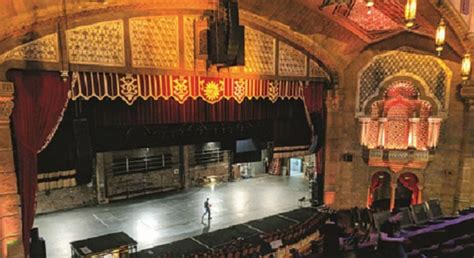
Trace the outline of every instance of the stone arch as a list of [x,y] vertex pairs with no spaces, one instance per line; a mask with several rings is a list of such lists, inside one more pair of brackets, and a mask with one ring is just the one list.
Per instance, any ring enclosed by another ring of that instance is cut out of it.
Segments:
[[410,205],[417,204],[421,202],[421,196],[420,181],[416,174],[411,172],[405,172],[400,174],[397,178],[397,185],[395,193],[395,207],[407,207]]
[[391,183],[393,176],[388,172],[383,170],[379,170],[372,174],[370,178],[367,201],[367,206],[377,209],[385,210],[390,208]]

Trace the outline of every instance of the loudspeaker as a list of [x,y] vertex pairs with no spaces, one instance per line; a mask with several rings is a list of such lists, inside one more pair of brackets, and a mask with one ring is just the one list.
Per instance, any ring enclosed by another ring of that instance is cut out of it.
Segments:
[[39,258],[46,258],[46,248],[44,239],[39,237],[39,229],[36,227],[30,230],[30,236],[31,240],[30,245],[30,257]]
[[32,241],[30,244],[30,257],[39,258],[46,258],[46,249],[45,240],[42,238],[40,238],[35,241]]
[[75,143],[76,141],[76,177],[78,184],[85,184],[90,182],[92,178],[93,170],[92,150],[91,143],[89,125],[87,119],[74,119],[73,124]]
[[36,226],[34,229],[33,227],[30,231],[30,237],[32,242],[35,241],[39,240],[39,230]]
[[343,153],[343,161],[348,162],[352,162],[353,160],[353,155],[349,153],[345,153],[344,155]]

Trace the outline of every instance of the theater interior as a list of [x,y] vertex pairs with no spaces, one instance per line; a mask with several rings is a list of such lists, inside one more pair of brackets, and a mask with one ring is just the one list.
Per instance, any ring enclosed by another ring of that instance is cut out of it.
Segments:
[[0,0],[0,123],[0,257],[28,258],[215,257],[325,257],[323,228],[333,213],[344,234],[340,257],[378,258],[377,243],[381,228],[393,210],[400,211],[406,257],[474,257],[474,80],[471,67],[474,50],[474,0],[39,0]]

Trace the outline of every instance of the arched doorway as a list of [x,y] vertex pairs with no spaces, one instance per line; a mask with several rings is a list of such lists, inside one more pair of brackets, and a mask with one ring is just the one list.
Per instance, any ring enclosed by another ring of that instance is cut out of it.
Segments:
[[419,203],[419,199],[420,191],[418,184],[419,181],[417,176],[412,173],[408,172],[400,175],[397,181],[397,186],[395,194],[395,207],[407,207],[413,204]]
[[371,182],[369,189],[368,203],[368,207],[378,211],[381,210],[390,210],[390,200],[391,194],[390,187],[391,177],[389,173],[382,171],[380,171],[375,173],[372,177]]

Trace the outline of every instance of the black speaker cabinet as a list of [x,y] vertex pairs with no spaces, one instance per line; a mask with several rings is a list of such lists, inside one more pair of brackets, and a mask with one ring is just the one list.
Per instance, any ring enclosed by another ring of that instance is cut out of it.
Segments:
[[45,241],[43,238],[39,238],[36,240],[31,242],[30,245],[30,257],[35,258],[46,258],[46,246]]
[[75,119],[73,122],[74,134],[76,145],[76,174],[77,180],[79,184],[85,184],[90,182],[92,177],[93,167],[91,140],[89,126],[87,119]]

